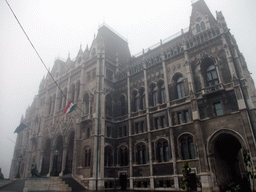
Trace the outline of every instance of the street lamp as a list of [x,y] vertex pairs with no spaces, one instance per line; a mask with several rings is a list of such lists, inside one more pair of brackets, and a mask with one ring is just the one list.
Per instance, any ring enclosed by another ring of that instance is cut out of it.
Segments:
[[55,148],[53,152],[54,156],[53,169],[51,175],[52,176],[58,176],[59,175],[58,172],[57,168],[58,158],[59,153],[60,153],[58,148],[56,148],[56,150]]
[[21,154],[18,158],[19,166],[18,167],[18,171],[16,177],[16,178],[20,178],[20,165],[22,161],[23,157],[22,159],[22,155]]

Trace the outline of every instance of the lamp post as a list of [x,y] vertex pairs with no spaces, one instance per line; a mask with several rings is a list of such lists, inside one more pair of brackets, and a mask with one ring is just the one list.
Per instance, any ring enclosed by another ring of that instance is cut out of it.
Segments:
[[54,157],[53,168],[51,174],[51,176],[58,176],[57,164],[58,162],[59,149],[55,148],[57,149],[54,149],[53,154],[54,152]]
[[20,165],[22,161],[22,157],[21,154],[18,158],[19,166],[18,167],[18,171],[16,177],[16,178],[20,178]]

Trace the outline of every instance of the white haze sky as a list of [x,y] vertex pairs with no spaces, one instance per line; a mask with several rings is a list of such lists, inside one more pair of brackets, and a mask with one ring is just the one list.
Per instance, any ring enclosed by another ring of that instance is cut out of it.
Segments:
[[[192,8],[190,0],[160,0],[156,1],[132,0],[128,1],[114,0],[102,1],[96,0],[92,1],[86,0],[45,0],[41,1],[37,0],[8,0],[10,4],[30,38],[47,66],[52,68],[55,59],[59,57],[66,60],[70,51],[71,58],[75,58],[79,50],[80,43],[84,51],[87,44],[90,46],[99,26],[103,21],[128,40],[130,50],[132,55],[137,53],[146,48],[188,27]],[[13,133],[26,109],[32,102],[34,97],[38,92],[38,88],[41,80],[47,72],[29,43],[4,0],[0,0],[0,103],[0,166],[5,177],[9,177],[9,171],[13,153],[14,145],[10,140],[16,141],[16,134]],[[256,0],[205,0],[215,18],[215,11],[222,11],[232,34],[234,35],[241,51],[244,55],[254,80],[256,79],[256,52],[255,48],[256,42]]]

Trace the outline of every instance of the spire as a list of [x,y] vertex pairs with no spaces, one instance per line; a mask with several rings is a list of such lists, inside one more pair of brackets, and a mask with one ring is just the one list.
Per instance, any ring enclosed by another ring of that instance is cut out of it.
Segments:
[[200,32],[206,29],[208,29],[217,26],[217,22],[216,20],[209,9],[204,0],[193,0],[192,3],[192,11],[190,19],[190,24],[189,31],[190,35],[195,35]]

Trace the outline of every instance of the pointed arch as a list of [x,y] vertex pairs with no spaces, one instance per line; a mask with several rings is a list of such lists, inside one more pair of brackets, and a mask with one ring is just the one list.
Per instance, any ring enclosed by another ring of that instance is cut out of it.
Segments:
[[49,138],[45,138],[45,141],[43,147],[43,152],[42,163],[41,168],[40,175],[47,175],[49,172],[50,161],[51,149],[51,140]]
[[75,131],[71,131],[73,132],[70,132],[67,138],[67,148],[66,163],[64,172],[65,174],[68,173],[72,173],[72,169],[73,157],[74,141],[74,139]]
[[108,167],[112,166],[113,164],[113,149],[110,145],[106,145],[108,146],[105,146],[104,153],[104,165]]
[[163,79],[160,79],[157,83],[158,88],[159,92],[158,96],[159,100],[160,105],[161,104],[166,103],[166,93],[164,81]]
[[145,88],[144,87],[140,87],[138,93],[139,91],[139,107],[141,110],[145,110],[146,108],[145,92]]
[[72,103],[73,102],[74,104],[75,100],[75,85],[73,82],[70,87],[70,95],[71,93],[70,97]]
[[121,114],[121,116],[123,116],[127,114],[128,107],[127,104],[127,98],[125,94],[121,94],[119,97],[119,106]]
[[107,94],[105,98],[105,112],[106,116],[110,116],[111,118],[112,114],[112,98],[111,94]]
[[80,80],[77,80],[75,87],[75,100],[77,103],[79,98],[80,92]]
[[200,62],[201,73],[203,77],[204,83],[206,87],[213,86],[219,84],[220,81],[219,74],[216,64],[216,59],[212,57],[207,55],[208,54],[204,54],[201,59]]
[[180,148],[179,152],[180,150],[180,155],[181,159],[185,160],[188,159],[195,159],[195,153],[194,138],[192,134],[188,133],[184,133],[182,134],[178,137],[178,139]]
[[184,97],[185,97],[185,87],[184,78],[182,74],[181,73],[177,73],[173,75],[174,95],[175,93],[174,98],[176,99],[180,99]]
[[135,112],[139,110],[139,93],[137,89],[134,89],[132,92],[131,97],[132,95],[131,101],[132,99],[131,106],[132,104],[131,108],[133,112]]

